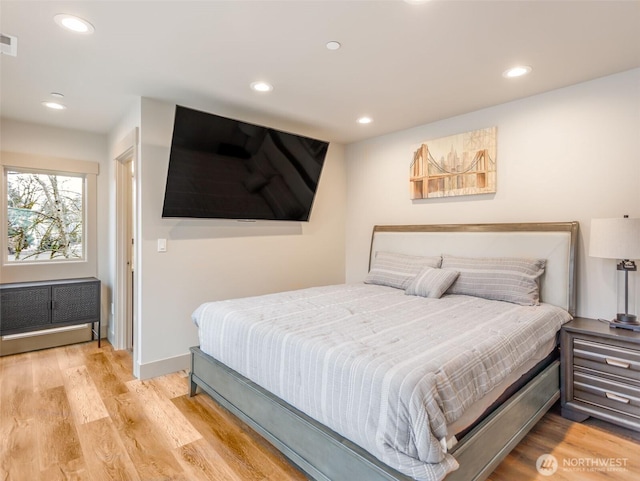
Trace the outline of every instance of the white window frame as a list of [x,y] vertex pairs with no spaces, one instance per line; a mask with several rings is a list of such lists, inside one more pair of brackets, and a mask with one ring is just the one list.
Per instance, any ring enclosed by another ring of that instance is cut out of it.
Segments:
[[[91,277],[95,277],[97,273],[97,178],[99,171],[99,164],[95,162],[7,152],[1,152],[0,167],[2,171],[2,183],[0,187],[0,223],[3,227],[0,239],[0,248],[2,252],[0,283],[12,282]],[[22,172],[45,173],[80,176],[84,177],[83,222],[83,244],[84,255],[82,259],[61,259],[42,261],[16,262],[8,260],[7,214],[8,210],[7,195],[7,170],[14,170]]]
[[[85,234],[84,230],[87,220],[86,212],[87,196],[87,186],[86,175],[74,173],[54,171],[48,171],[33,169],[26,169],[11,167],[3,167],[4,179],[4,186],[8,187],[9,178],[8,173],[14,173],[28,175],[50,175],[58,177],[81,179],[81,197],[82,201],[81,208],[81,219],[82,225],[81,232],[82,244],[82,249],[79,256],[70,258],[61,257],[61,256],[50,258],[37,258],[31,259],[25,258],[17,260],[8,260],[8,251],[4,249],[4,263],[8,265],[17,264],[23,265],[28,264],[44,263],[45,264],[57,262],[83,262],[86,258],[86,251]],[[8,242],[8,234],[5,226],[5,241]],[[9,215],[8,204],[4,214]],[[4,199],[7,200],[7,195]]]

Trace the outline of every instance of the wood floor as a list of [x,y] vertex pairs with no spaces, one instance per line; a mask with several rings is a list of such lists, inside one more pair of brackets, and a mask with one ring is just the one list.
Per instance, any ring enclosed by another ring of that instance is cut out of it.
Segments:
[[[0,358],[0,481],[112,480],[131,481],[197,481],[201,480],[232,481],[275,480],[280,481],[305,480],[304,476],[288,463],[276,450],[245,426],[216,405],[206,394],[187,397],[187,372],[181,372],[145,381],[136,380],[132,375],[132,358],[126,351],[114,351],[106,341],[99,350],[96,341]],[[640,474],[639,440],[637,434],[595,422],[571,423],[552,411],[530,433],[489,478],[493,481],[562,480],[636,480]],[[541,454],[552,454],[557,462],[557,471],[552,477],[543,476],[536,471],[536,461]]]

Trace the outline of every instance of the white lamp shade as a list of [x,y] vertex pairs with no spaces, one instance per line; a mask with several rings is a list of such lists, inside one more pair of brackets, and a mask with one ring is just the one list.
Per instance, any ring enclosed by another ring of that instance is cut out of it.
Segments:
[[640,259],[640,218],[624,218],[593,219],[591,221],[591,227],[589,255],[595,257],[628,260]]

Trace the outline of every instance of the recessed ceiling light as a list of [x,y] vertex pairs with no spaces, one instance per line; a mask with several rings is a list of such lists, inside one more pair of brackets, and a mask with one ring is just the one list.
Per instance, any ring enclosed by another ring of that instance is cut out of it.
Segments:
[[64,95],[61,93],[56,92],[52,92],[50,95],[50,96],[55,98],[60,99],[64,98]]
[[335,41],[330,41],[326,44],[326,48],[330,50],[338,50],[341,46],[341,44],[339,42]]
[[60,26],[68,30],[72,31],[76,33],[87,34],[92,34],[95,30],[92,24],[85,20],[79,17],[73,15],[65,14],[58,14],[54,16],[54,21]]
[[52,101],[42,101],[42,105],[50,109],[57,110],[62,110],[66,109],[66,106],[58,102]]
[[368,124],[372,123],[373,119],[372,118],[367,116],[364,116],[359,118],[358,117],[357,122],[360,124]]
[[269,92],[273,90],[273,86],[270,84],[266,82],[262,81],[257,81],[250,84],[251,89],[258,92]]
[[507,70],[502,73],[503,77],[508,78],[514,78],[523,76],[531,72],[532,68],[529,66],[517,66]]

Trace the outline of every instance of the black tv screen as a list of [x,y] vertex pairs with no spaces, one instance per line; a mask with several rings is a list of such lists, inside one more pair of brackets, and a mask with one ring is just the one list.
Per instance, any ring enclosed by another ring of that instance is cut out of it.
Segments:
[[308,221],[328,147],[328,142],[318,140],[183,107],[177,105],[176,109],[162,217]]

